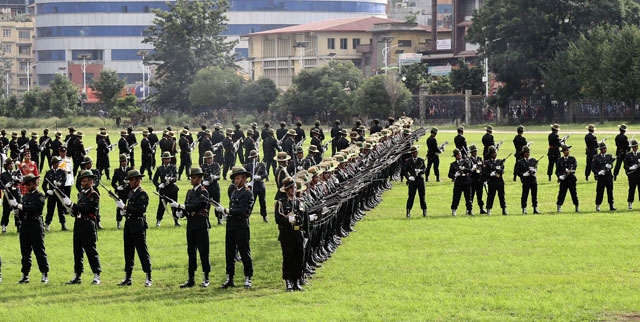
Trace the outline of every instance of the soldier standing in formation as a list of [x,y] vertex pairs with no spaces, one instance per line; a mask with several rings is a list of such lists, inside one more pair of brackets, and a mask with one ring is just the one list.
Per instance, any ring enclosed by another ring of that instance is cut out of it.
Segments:
[[529,147],[525,146],[522,151],[523,158],[516,164],[516,173],[520,178],[522,183],[521,206],[523,214],[527,214],[527,201],[530,191],[531,193],[531,200],[535,215],[540,213],[537,208],[538,201],[537,200],[537,177],[536,179],[538,161],[534,158],[530,158],[530,151]]
[[340,136],[337,141],[335,145],[336,149],[336,151],[340,151],[347,148],[350,144],[348,140],[346,138],[347,134],[347,130],[346,129],[342,129],[341,131],[340,129]]
[[318,151],[314,157],[316,165],[322,161],[322,155],[324,151],[322,143],[322,139],[320,137],[321,130],[316,128],[315,128],[311,130],[311,138],[310,145],[311,145],[315,146]]
[[[126,178],[131,168],[127,166],[128,162],[128,154],[121,154],[119,157],[120,166],[114,170],[111,185],[120,199],[121,200],[126,201],[129,193],[129,185],[126,181]],[[123,216],[123,212],[120,208],[116,210],[117,229],[121,229],[121,223]]]
[[439,175],[439,156],[441,152],[436,137],[439,128],[433,127],[430,132],[430,135],[426,142],[428,150],[427,155],[427,164],[426,173],[425,178],[426,176],[426,182],[430,182],[428,178],[433,165],[434,174],[437,182],[441,182]]
[[321,124],[319,120],[316,120],[314,124],[314,127],[310,129],[310,137],[312,137],[315,129],[318,133],[318,137],[322,143],[323,140],[324,142],[325,137],[324,133],[321,127],[320,126]]
[[370,135],[377,133],[382,131],[382,127],[380,125],[380,120],[377,118],[376,117],[373,121],[373,124],[370,129]]
[[278,144],[276,140],[273,136],[273,129],[269,129],[265,132],[263,132],[263,154],[264,152],[263,162],[266,166],[267,177],[264,179],[268,181],[268,176],[272,168],[274,175],[277,167],[277,163],[274,159],[278,151]]
[[59,156],[59,150],[62,145],[62,143],[60,140],[62,133],[58,131],[56,131],[55,135],[55,139],[51,142],[51,146],[50,146],[52,154],[52,156]]
[[40,137],[38,143],[41,148],[41,156],[39,162],[39,172],[42,172],[42,170],[44,166],[45,159],[50,167],[51,163],[51,143],[52,141],[50,136],[49,138],[49,129],[45,128],[43,132],[43,136]]
[[235,162],[235,155],[236,149],[235,151],[234,141],[232,140],[232,136],[234,133],[232,129],[225,129],[226,136],[222,142],[222,145],[224,149],[223,177],[226,182],[227,178],[227,174],[230,169],[234,166]]
[[[470,175],[471,185],[471,201],[472,203],[475,196],[480,210],[480,214],[487,214],[484,208],[483,195],[484,182],[483,173],[483,162],[482,158],[478,156],[477,148],[474,144],[469,147],[470,153],[469,161],[471,164],[471,171]],[[488,154],[488,148],[487,151]]]
[[[175,201],[178,197],[179,188],[176,184],[177,178],[177,170],[175,165],[171,164],[172,157],[169,152],[163,152],[161,157],[162,165],[157,168],[152,180],[153,183],[160,195],[165,196]],[[156,223],[156,227],[160,227],[163,216],[166,210],[166,206],[163,202],[159,202],[156,215],[157,222]],[[172,210],[173,217],[175,226],[180,226],[175,210]]]
[[38,136],[37,132],[33,131],[31,134],[31,140],[28,141],[28,147],[31,159],[35,164],[37,169],[40,169],[39,165],[40,159],[40,145],[38,142]]
[[482,157],[486,159],[489,158],[488,152],[488,148],[491,146],[495,146],[495,143],[494,138],[492,134],[493,130],[493,126],[489,125],[485,126],[486,133],[482,138],[482,142],[484,147]]
[[144,174],[146,169],[149,175],[149,178],[152,178],[153,156],[152,146],[149,137],[149,133],[147,130],[143,130],[143,138],[140,143],[141,149],[141,163],[140,170],[141,174]]
[[561,144],[559,136],[558,137],[559,125],[554,123],[551,127],[551,132],[548,137],[548,141],[549,147],[547,155],[549,160],[548,168],[547,173],[549,182],[550,181],[553,173],[553,169],[557,162],[560,157],[560,148]]
[[189,176],[191,167],[191,150],[190,145],[188,140],[189,130],[183,129],[180,134],[180,138],[178,142],[179,147],[180,151],[180,166],[178,172],[178,181],[180,181],[183,171],[185,171],[187,176]]
[[103,172],[104,172],[108,181],[110,178],[109,168],[110,168],[109,154],[110,150],[109,148],[109,144],[106,140],[108,136],[106,131],[104,129],[98,133],[97,146],[96,153],[97,151],[97,162],[96,167],[101,176]]
[[252,150],[248,155],[247,162],[244,166],[247,172],[252,173],[251,186],[251,191],[253,195],[254,204],[252,204],[252,209],[255,204],[259,199],[260,209],[260,213],[263,218],[263,222],[268,222],[267,214],[266,201],[266,188],[263,179],[268,177],[266,170],[265,165],[259,161],[259,156],[256,150]]
[[[244,158],[243,151],[241,146],[243,141],[245,137],[244,133],[241,129],[241,124],[236,122],[235,126],[235,130],[232,135],[232,139],[234,144],[238,142],[240,142],[239,148],[234,152],[237,154],[238,161],[241,163],[239,164],[244,164]],[[235,165],[235,155],[234,157],[234,161],[232,166]]]
[[302,124],[301,120],[296,122],[295,135],[295,142],[296,144],[306,139],[306,135],[304,130],[301,128]]
[[420,204],[424,218],[427,216],[427,206],[425,200],[425,182],[423,178],[426,168],[423,158],[418,157],[418,150],[416,146],[412,146],[410,149],[411,157],[405,161],[403,171],[409,190],[409,194],[406,205],[406,217],[410,218],[415,196],[417,190]]
[[[340,120],[336,120],[330,132],[332,139],[332,145],[331,143],[332,148],[332,152],[331,156],[335,155],[336,151],[339,151],[338,147],[337,149],[338,142],[342,135],[342,130],[340,127],[341,122]],[[346,132],[345,130],[345,134],[346,136]]]
[[[303,273],[304,261],[304,236],[302,227],[305,225],[305,219],[299,207],[299,201],[295,198],[296,188],[296,183],[293,178],[287,177],[283,182],[283,186],[279,189],[286,194],[284,198],[277,200],[275,206],[275,218],[279,231],[279,239],[282,250],[282,277],[285,281],[287,291],[302,291],[301,282]],[[301,187],[306,190],[306,185]]]
[[86,155],[85,148],[83,142],[83,136],[84,136],[82,132],[78,131],[75,138],[73,145],[73,150],[72,157],[74,165],[73,166],[73,173],[75,177],[81,165]]
[[148,127],[147,129],[149,134],[148,139],[150,144],[152,148],[152,159],[151,157],[152,163],[152,169],[154,169],[155,171],[156,165],[156,154],[157,146],[159,145],[159,141],[158,137],[153,131],[153,127]]
[[[46,230],[49,231],[55,210],[57,204],[58,216],[61,226],[61,230],[64,231],[69,230],[66,228],[65,210],[61,202],[55,195],[54,192],[55,188],[63,188],[66,181],[66,173],[64,169],[59,168],[59,158],[55,155],[51,160],[51,169],[46,172],[45,176],[45,180],[42,185],[43,191],[45,191],[47,195],[47,212],[45,220]],[[50,184],[53,183],[55,187]]]
[[622,124],[618,126],[619,128],[619,134],[615,137],[616,149],[616,158],[617,158],[613,175],[613,181],[617,180],[617,177],[619,173],[621,165],[622,165],[626,155],[630,150],[628,137],[625,135],[627,128],[627,124]]
[[[68,149],[67,150],[67,154],[71,157],[73,156],[73,152],[74,142],[76,138],[75,131],[76,131],[74,127],[72,126],[68,128],[69,135],[68,133],[65,137],[65,138],[63,146]],[[75,177],[75,172],[74,175]]]
[[202,185],[203,177],[203,172],[199,167],[191,169],[189,176],[193,187],[187,193],[184,204],[180,204],[175,201],[170,204],[171,207],[184,214],[187,218],[187,242],[189,262],[188,269],[188,279],[185,283],[180,285],[180,288],[189,288],[195,286],[195,282],[194,278],[197,267],[197,256],[196,252],[199,252],[203,273],[203,280],[200,287],[209,287],[209,274],[211,269],[209,255],[209,229],[211,226],[209,220],[209,195],[207,189]]
[[450,164],[448,177],[454,181],[453,196],[451,207],[453,216],[457,216],[457,210],[462,193],[464,197],[467,215],[473,216],[471,198],[471,182],[469,176],[471,170],[471,166],[467,159],[463,159],[460,150],[456,148],[452,153],[456,160]]
[[520,125],[517,128],[517,135],[514,137],[513,142],[515,150],[514,156],[516,161],[514,164],[513,179],[513,181],[516,181],[517,173],[516,175],[516,170],[517,164],[520,159],[522,159],[523,155],[522,150],[524,146],[527,146],[527,141],[526,139],[523,135],[524,130],[524,126]]
[[200,165],[204,163],[204,155],[205,155],[207,151],[212,151],[213,149],[213,145],[211,141],[211,133],[209,129],[205,129],[198,134],[198,142],[199,158],[198,165]]
[[247,130],[247,135],[243,142],[241,142],[241,145],[244,150],[244,157],[248,157],[251,151],[259,148],[256,146],[256,142],[253,136],[254,135],[254,131],[252,129],[248,129],[250,130]]
[[19,146],[17,141],[18,133],[16,132],[12,132],[11,137],[11,139],[9,143],[9,149],[10,153],[9,157],[14,160],[19,161],[20,153],[20,146]]
[[[204,162],[201,166],[203,173],[203,184],[207,190],[210,198],[219,203],[220,201],[220,189],[219,182],[221,169],[219,164],[213,161],[213,153],[210,151],[206,151],[204,155]],[[218,225],[221,225],[222,214],[216,212],[217,221]]]
[[227,215],[225,242],[226,271],[227,275],[226,281],[221,286],[221,288],[235,287],[234,282],[236,255],[237,250],[240,255],[243,263],[245,279],[244,288],[252,288],[253,267],[250,246],[250,231],[249,218],[251,214],[251,207],[254,202],[253,196],[250,190],[246,185],[247,178],[251,178],[251,173],[247,171],[242,167],[234,167],[232,170],[231,179],[236,187],[230,198],[230,205],[228,209],[217,205],[216,210]]
[[594,135],[595,127],[593,124],[589,124],[586,128],[588,129],[588,133],[585,135],[586,155],[585,180],[588,181],[591,170],[593,158],[598,154],[598,142],[596,136]]
[[295,137],[296,133],[294,129],[289,129],[281,145],[283,151],[290,155],[292,159],[293,158],[295,157]]
[[22,277],[18,283],[20,284],[29,283],[29,274],[31,266],[31,252],[35,254],[42,277],[41,283],[48,283],[48,274],[49,268],[47,256],[45,249],[44,240],[45,235],[42,218],[42,214],[45,202],[45,196],[37,190],[39,177],[32,174],[28,174],[24,178],[23,184],[28,191],[19,203],[15,198],[9,200],[10,205],[18,210],[21,223],[20,236],[20,246],[22,257]]
[[126,140],[128,144],[129,150],[129,158],[130,166],[131,168],[135,168],[135,155],[134,150],[132,147],[137,141],[135,134],[133,133],[133,129],[130,125],[127,129],[128,136],[127,134]]
[[284,198],[284,192],[279,190],[282,186],[284,179],[290,176],[287,169],[288,163],[291,158],[286,152],[278,152],[277,156],[273,159],[278,163],[278,167],[274,173],[276,186],[277,188],[274,200],[278,200]]
[[600,154],[594,157],[592,165],[592,170],[594,174],[594,178],[597,180],[596,195],[596,211],[600,211],[600,206],[603,200],[605,188],[607,192],[608,202],[610,207],[610,211],[615,211],[613,191],[613,179],[612,170],[615,159],[611,154],[607,154],[607,147],[606,143],[602,142],[599,145]]
[[628,179],[628,183],[629,187],[628,192],[628,209],[632,210],[632,205],[634,201],[635,191],[638,190],[640,200],[640,171],[637,170],[640,166],[640,154],[638,154],[638,141],[632,138],[630,145],[632,150],[626,154],[624,162],[624,166]]
[[556,175],[560,183],[559,191],[557,201],[557,212],[561,212],[561,208],[564,202],[566,195],[568,189],[571,195],[572,201],[575,207],[576,212],[579,212],[579,204],[576,186],[577,179],[575,175],[577,168],[577,160],[572,156],[570,156],[570,146],[563,144],[562,149],[563,156],[557,160]]
[[94,278],[91,284],[101,284],[100,276],[101,270],[99,255],[96,248],[97,234],[97,215],[99,208],[100,195],[93,189],[93,183],[96,178],[95,174],[89,170],[81,170],[78,178],[81,182],[82,189],[78,195],[78,200],[74,205],[68,197],[63,199],[63,204],[71,208],[75,217],[73,242],[74,264],[75,276],[65,284],[80,284],[83,271],[83,258],[85,251],[90,265],[94,274]]
[[[2,195],[3,202],[2,203],[3,209],[1,222],[2,230],[2,234],[6,233],[6,227],[9,222],[9,216],[15,210],[10,206],[9,201],[13,199],[20,203],[22,199],[22,195],[20,191],[20,184],[22,180],[22,177],[19,170],[14,170],[14,160],[8,157],[4,164],[5,170],[0,176],[3,186],[11,193],[12,199],[4,193]],[[14,222],[19,233],[20,230],[20,221],[18,216],[14,213]]]
[[463,136],[464,132],[464,127],[460,125],[457,129],[457,135],[454,139],[454,142],[456,147],[459,151],[461,154],[462,159],[466,159],[468,157],[467,152],[467,143],[465,137]]
[[488,152],[491,157],[484,162],[484,175],[485,179],[488,183],[487,204],[487,210],[486,208],[487,215],[491,215],[491,211],[496,193],[498,193],[499,200],[503,215],[508,215],[506,208],[505,194],[503,177],[504,171],[504,160],[498,160],[496,147],[492,146],[488,148]]
[[279,125],[280,125],[280,128],[276,130],[276,137],[278,141],[282,140],[282,138],[286,135],[288,131],[286,128],[286,122],[282,121],[281,121]]
[[131,279],[134,263],[134,257],[136,250],[143,270],[146,276],[144,286],[148,287],[152,286],[151,271],[152,270],[150,257],[146,241],[146,231],[148,227],[146,219],[146,211],[149,201],[148,195],[141,186],[141,180],[145,176],[135,169],[128,171],[124,180],[128,180],[128,189],[129,193],[125,199],[119,199],[116,203],[117,208],[123,213],[126,218],[123,234],[125,266],[125,278],[117,285],[122,286],[128,286],[132,283]]

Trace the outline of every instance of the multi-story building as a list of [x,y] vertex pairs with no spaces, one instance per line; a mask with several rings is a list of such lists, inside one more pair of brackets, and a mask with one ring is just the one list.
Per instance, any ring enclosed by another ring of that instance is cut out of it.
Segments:
[[[36,68],[38,83],[45,86],[58,73],[66,73],[77,84],[82,85],[82,65],[84,56],[87,64],[86,73],[89,81],[103,68],[113,69],[130,84],[136,83],[142,80],[142,57],[136,54],[141,50],[152,50],[150,46],[142,43],[145,29],[152,24],[154,18],[153,9],[168,9],[165,1],[109,0],[38,0],[35,5],[37,41],[37,60],[39,64]],[[239,35],[336,18],[371,16],[386,16],[386,0],[336,0],[332,1],[310,0],[230,0],[231,6],[228,14],[229,22],[227,36],[231,39],[240,39],[235,51],[241,57],[248,57],[248,41]],[[249,66],[245,59],[244,64]]]
[[9,94],[20,94],[33,87],[35,83],[33,78],[34,66],[34,26],[33,17],[29,15],[22,15],[2,14],[0,17],[0,40],[5,61],[5,65],[0,67],[2,82],[5,93],[8,88]]

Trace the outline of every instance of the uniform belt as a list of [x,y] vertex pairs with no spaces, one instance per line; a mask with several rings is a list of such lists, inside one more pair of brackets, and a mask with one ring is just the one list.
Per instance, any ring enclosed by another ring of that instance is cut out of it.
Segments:
[[552,149],[558,148],[559,147],[550,145],[549,148]]
[[191,213],[192,216],[208,216],[208,212],[194,212],[196,213]]

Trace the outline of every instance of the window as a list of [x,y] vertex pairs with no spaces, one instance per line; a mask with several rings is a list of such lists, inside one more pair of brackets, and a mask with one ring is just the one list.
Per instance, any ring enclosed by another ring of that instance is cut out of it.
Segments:
[[359,44],[360,46],[360,39],[358,38],[354,38],[353,41],[353,49],[356,49]]
[[19,38],[22,39],[30,39],[31,35],[30,37],[30,31],[26,30],[28,31],[19,31]]
[[63,50],[40,50],[38,51],[37,52],[37,60],[40,61],[65,61],[65,51]]
[[86,79],[87,84],[92,84],[93,82],[94,73],[87,73],[89,72],[85,73]]
[[19,85],[22,86],[27,86],[28,84],[28,79],[26,78],[19,78]]
[[38,80],[38,84],[44,86],[48,86],[51,81],[55,79],[55,75],[57,74],[38,74],[37,76]]
[[31,46],[18,46],[19,52],[19,54],[27,54],[27,55],[31,53]]
[[20,71],[26,70],[27,66],[27,62],[23,61],[22,60],[19,64],[19,67]]
[[72,60],[83,60],[77,57],[81,56],[79,55],[86,54],[90,54],[91,56],[92,57],[87,60],[103,60],[103,51],[101,50],[72,50]]
[[348,39],[346,38],[341,38],[340,41],[340,49],[348,49],[347,47]]
[[115,49],[111,50],[111,59],[114,60],[142,60],[142,56],[138,56],[137,54],[139,50],[140,49]]
[[12,53],[12,44],[2,44],[2,48],[5,54],[6,53]]
[[329,49],[335,49],[335,39],[333,38],[328,38],[328,42],[327,47]]
[[4,63],[4,68],[7,69],[11,69],[12,65],[12,62],[10,61],[8,61]]
[[121,12],[123,13],[127,13],[128,11],[128,7],[126,6],[122,6],[121,8]]
[[398,43],[399,47],[411,47],[412,45],[412,41],[410,40],[398,40]]
[[3,29],[3,37],[6,38],[10,38],[11,36],[11,31],[13,30],[9,29]]
[[150,9],[148,5],[144,5],[143,8],[143,12],[145,13],[149,13],[150,11]]

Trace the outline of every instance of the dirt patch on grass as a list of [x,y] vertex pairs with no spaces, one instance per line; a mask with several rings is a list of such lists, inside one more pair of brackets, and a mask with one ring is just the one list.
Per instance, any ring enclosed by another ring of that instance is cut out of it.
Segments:
[[607,314],[603,319],[603,321],[640,321],[640,313],[636,312],[632,312],[628,313],[617,313]]

